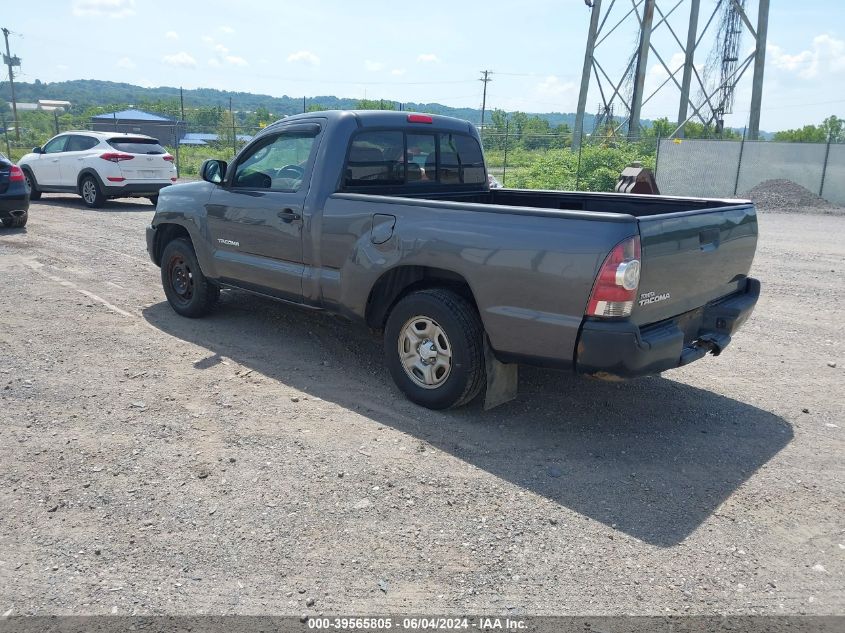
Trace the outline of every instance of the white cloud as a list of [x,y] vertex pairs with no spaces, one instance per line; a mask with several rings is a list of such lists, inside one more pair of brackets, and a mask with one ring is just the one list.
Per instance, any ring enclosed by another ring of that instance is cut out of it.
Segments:
[[222,67],[222,65],[220,61],[216,58],[209,58],[207,64],[208,62],[208,66],[214,68],[218,68]]
[[224,58],[230,64],[234,66],[238,66],[243,67],[249,65],[247,61],[242,57],[229,55]]
[[235,30],[231,27],[224,25],[219,27],[219,30],[224,33],[231,34],[235,32]]
[[165,55],[162,59],[163,62],[171,66],[186,67],[196,67],[197,63],[194,57],[186,52],[182,51],[171,55]]
[[287,57],[287,62],[298,63],[303,63],[316,66],[320,64],[320,58],[312,52],[306,50],[302,50],[291,54]]
[[218,53],[222,55],[225,55],[229,53],[229,49],[223,45],[221,44],[217,44],[214,48],[214,50]]
[[794,74],[803,79],[812,79],[820,76],[845,72],[845,40],[838,39],[828,34],[822,34],[815,37],[810,48],[794,54],[787,54],[780,46],[773,44],[767,45],[767,54],[773,66],[778,69]]
[[435,54],[431,53],[420,54],[417,58],[417,61],[423,63],[433,63],[441,61]]
[[173,40],[178,40],[179,36],[177,32],[173,31],[169,31],[165,33],[165,37],[168,39]]
[[211,44],[213,44],[214,40],[211,36],[205,35],[206,36],[202,36],[201,40],[206,43]]
[[401,68],[391,69],[391,75],[397,76],[401,76],[405,74],[406,70],[407,69]]
[[63,64],[60,64],[56,66],[56,69],[63,71],[68,70],[68,66]]
[[380,71],[384,69],[385,65],[384,63],[369,60],[365,60],[365,67],[367,71],[374,72]]
[[542,82],[537,85],[537,89],[540,94],[557,96],[565,94],[574,90],[575,86],[573,82],[564,82],[554,75],[548,75]]
[[74,0],[72,7],[72,12],[74,16],[81,17],[99,17],[122,18],[135,15],[135,0]]
[[131,69],[136,67],[136,65],[130,58],[126,57],[121,57],[116,63],[116,67],[126,69]]

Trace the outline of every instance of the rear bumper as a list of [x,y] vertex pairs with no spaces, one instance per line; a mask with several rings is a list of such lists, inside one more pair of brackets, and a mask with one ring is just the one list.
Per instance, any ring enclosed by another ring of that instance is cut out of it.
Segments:
[[128,183],[121,185],[115,185],[103,184],[103,193],[109,197],[144,197],[157,195],[162,188],[169,186],[174,183],[158,181],[154,182]]
[[9,191],[0,194],[0,220],[7,219],[21,215],[27,212],[29,207],[29,193],[24,189],[21,193]]
[[732,334],[746,321],[753,311],[760,294],[760,281],[748,277],[744,292],[728,296],[705,307],[644,328],[626,321],[586,321],[582,326],[577,347],[575,367],[577,372],[609,378],[628,378],[656,373],[690,363],[710,353],[717,355],[730,343]]

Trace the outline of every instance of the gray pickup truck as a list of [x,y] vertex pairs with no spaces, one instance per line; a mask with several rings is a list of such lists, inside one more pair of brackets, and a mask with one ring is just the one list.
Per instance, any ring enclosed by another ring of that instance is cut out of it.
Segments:
[[490,189],[477,129],[466,121],[414,113],[332,111],[291,116],[266,128],[231,161],[208,160],[201,166],[202,181],[163,188],[147,237],[149,255],[160,268],[164,291],[175,312],[187,317],[201,317],[212,308],[221,288],[233,288],[344,316],[384,333],[385,362],[395,382],[410,400],[430,408],[445,408],[468,403],[486,387],[488,407],[515,396],[518,363],[555,367],[609,379],[658,373],[722,351],[752,311],[759,296],[760,282],[748,276],[759,234],[754,206],[746,201],[594,193]]

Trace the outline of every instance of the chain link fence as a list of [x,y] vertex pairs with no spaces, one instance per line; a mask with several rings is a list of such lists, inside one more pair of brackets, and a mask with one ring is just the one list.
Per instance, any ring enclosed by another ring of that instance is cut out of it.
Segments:
[[656,176],[658,185],[662,193],[673,195],[713,197],[743,196],[759,184],[769,180],[789,180],[835,204],[845,204],[845,145],[834,143],[797,143],[762,141],[739,141],[684,139],[665,139],[660,141],[657,156]]

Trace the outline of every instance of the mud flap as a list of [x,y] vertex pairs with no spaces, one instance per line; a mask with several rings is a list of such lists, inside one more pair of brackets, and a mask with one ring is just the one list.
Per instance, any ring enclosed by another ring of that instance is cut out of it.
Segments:
[[486,374],[486,389],[483,408],[488,410],[515,399],[518,394],[518,364],[505,364],[496,359],[486,334],[484,340],[484,350]]

